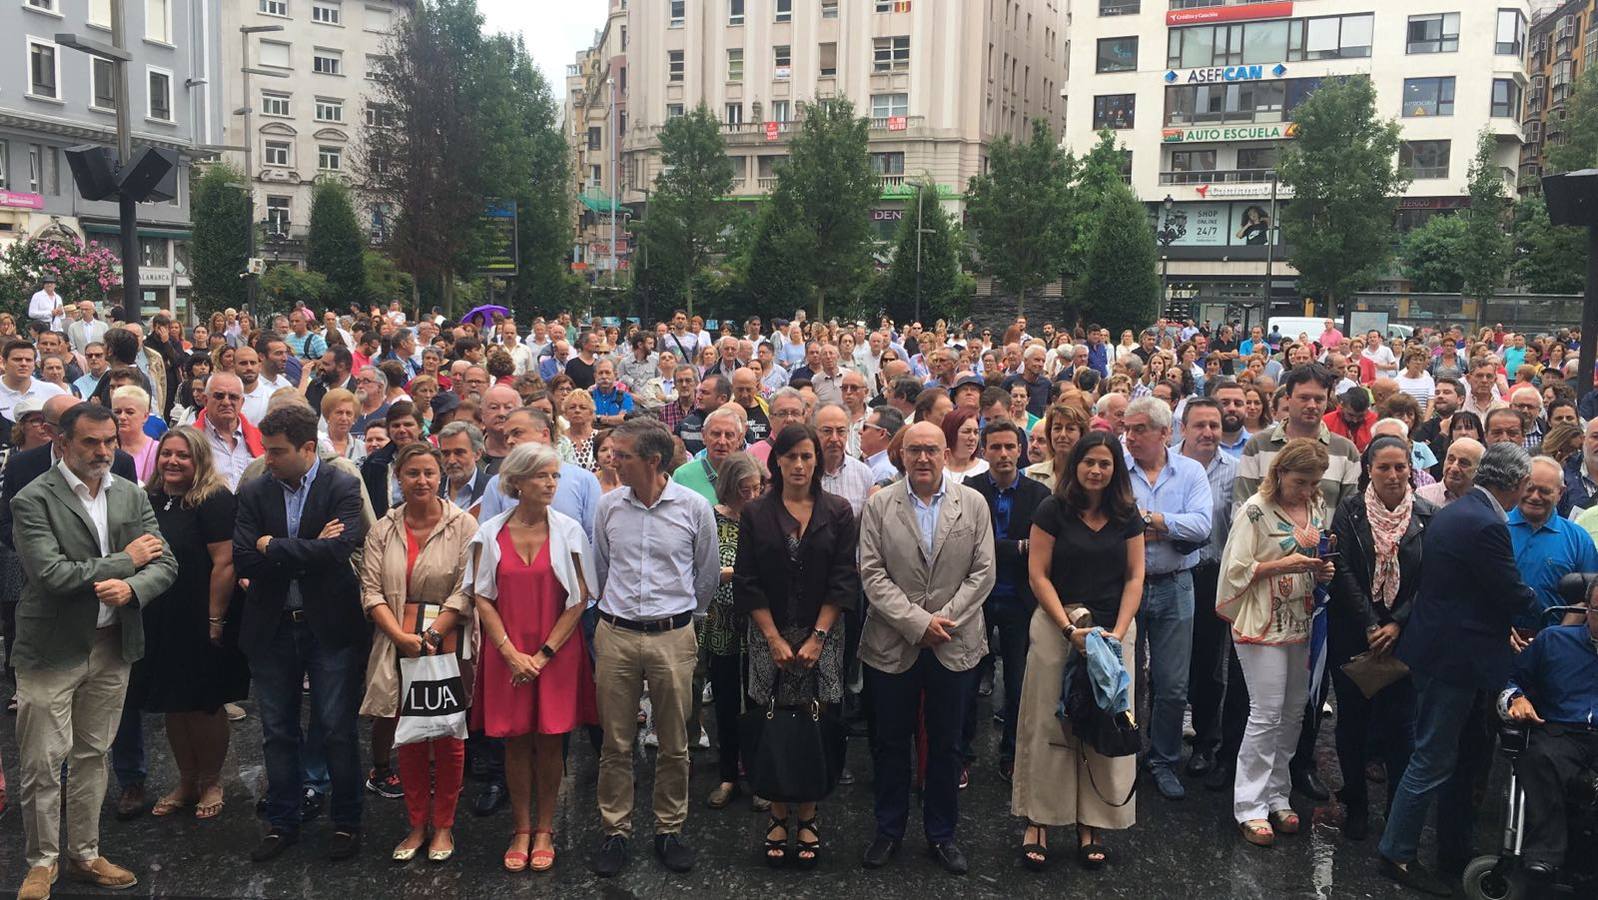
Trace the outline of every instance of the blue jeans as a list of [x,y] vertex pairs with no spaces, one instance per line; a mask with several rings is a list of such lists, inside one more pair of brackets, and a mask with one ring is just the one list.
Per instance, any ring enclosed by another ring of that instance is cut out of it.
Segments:
[[1150,748],[1145,758],[1149,767],[1175,767],[1181,760],[1183,712],[1187,702],[1187,690],[1192,648],[1195,595],[1191,569],[1163,576],[1148,576],[1137,616],[1138,631],[1147,642],[1151,709],[1149,720]]
[[306,729],[300,747],[302,773],[304,788],[324,796],[330,791],[331,781],[325,749],[325,739],[324,728],[319,718],[312,716]]
[[358,709],[364,690],[364,672],[368,646],[358,644],[335,650],[323,649],[307,624],[284,621],[279,627],[267,652],[250,657],[253,685],[262,723],[264,756],[268,780],[266,818],[271,827],[295,832],[300,827],[302,794],[308,772],[302,753],[300,710],[304,677],[309,676],[311,716],[319,725],[331,786],[331,817],[336,827],[355,830],[360,824],[364,791],[359,752]]
[[1454,774],[1462,734],[1476,694],[1475,688],[1447,684],[1427,675],[1413,673],[1415,692],[1414,749],[1390,806],[1386,827],[1379,846],[1381,855],[1391,861],[1406,864],[1417,859],[1419,841],[1432,797]]
[[147,774],[141,712],[136,704],[124,703],[121,719],[110,752],[111,765],[119,786],[123,789],[134,787],[143,787]]

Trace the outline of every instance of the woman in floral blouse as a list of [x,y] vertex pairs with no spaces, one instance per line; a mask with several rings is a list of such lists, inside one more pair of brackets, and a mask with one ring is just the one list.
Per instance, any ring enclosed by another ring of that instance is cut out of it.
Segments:
[[716,484],[717,503],[714,510],[720,554],[720,585],[708,609],[701,636],[714,698],[718,735],[720,782],[707,799],[707,805],[714,810],[724,808],[739,793],[739,720],[744,696],[743,661],[745,656],[747,623],[735,610],[732,579],[739,538],[739,522],[744,506],[762,491],[763,473],[758,463],[747,453],[739,452],[730,455],[723,463]]

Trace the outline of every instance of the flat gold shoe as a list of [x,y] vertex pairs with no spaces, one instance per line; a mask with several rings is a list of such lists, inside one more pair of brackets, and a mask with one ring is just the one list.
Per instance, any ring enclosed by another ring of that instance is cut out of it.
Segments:
[[395,863],[406,863],[414,859],[419,851],[420,847],[407,848],[397,848],[393,851],[392,858]]

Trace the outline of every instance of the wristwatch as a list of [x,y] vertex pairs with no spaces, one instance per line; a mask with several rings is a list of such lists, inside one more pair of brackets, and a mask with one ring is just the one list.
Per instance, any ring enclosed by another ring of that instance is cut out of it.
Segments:
[[1153,513],[1149,512],[1144,512],[1141,518],[1146,529],[1152,527],[1153,521]]
[[828,637],[829,633],[828,631],[820,628],[815,628],[813,631],[814,636],[824,643]]
[[441,649],[444,640],[444,636],[430,627],[424,631],[422,636],[425,641],[433,646],[435,650]]

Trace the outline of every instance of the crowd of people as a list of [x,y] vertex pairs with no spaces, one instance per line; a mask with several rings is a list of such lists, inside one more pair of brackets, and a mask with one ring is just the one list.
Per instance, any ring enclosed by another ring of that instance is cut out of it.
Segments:
[[[991,773],[1009,783],[1020,861],[1038,871],[1052,864],[1051,829],[1070,828],[1069,855],[1088,870],[1114,862],[1112,833],[1135,826],[1139,781],[1167,802],[1198,786],[1230,794],[1239,839],[1265,848],[1306,828],[1291,798],[1338,802],[1342,838],[1359,842],[1383,819],[1375,865],[1403,886],[1446,897],[1472,854],[1473,799],[1488,771],[1495,718],[1555,725],[1527,751],[1541,775],[1523,780],[1530,806],[1556,810],[1565,782],[1598,755],[1598,613],[1560,608],[1563,576],[1598,571],[1598,390],[1575,367],[1580,334],[1422,328],[1410,337],[1344,336],[1331,319],[1316,336],[1163,318],[1139,333],[1016,321],[999,331],[952,323],[722,322],[716,335],[682,311],[652,326],[481,314],[460,323],[388,309],[293,311],[261,321],[232,309],[189,327],[162,313],[145,323],[58,298],[49,284],[30,304],[27,329],[0,313],[0,436],[7,448],[0,491],[0,598],[18,741],[12,749],[29,869],[18,900],[47,899],[59,874],[110,889],[135,885],[137,874],[102,857],[97,825],[113,771],[118,816],[222,815],[230,723],[248,698],[260,718],[265,771],[255,863],[282,857],[326,809],[325,856],[342,861],[360,853],[365,794],[403,799],[408,831],[391,858],[448,862],[467,774],[483,779],[474,812],[512,808],[507,871],[555,867],[554,814],[572,736],[594,742],[602,839],[588,863],[600,877],[622,873],[635,851],[635,746],[654,748],[652,852],[669,871],[689,871],[690,748],[718,747],[714,811],[745,795],[769,816],[751,842],[768,865],[812,866],[831,851],[821,804],[833,783],[763,798],[745,782],[772,760],[739,723],[745,709],[825,709],[869,740],[875,833],[860,861],[888,866],[906,837],[914,795],[929,852],[951,874],[971,867],[958,841],[959,795],[973,777],[977,698],[990,695],[1001,734]],[[147,794],[143,716],[161,713],[179,780]],[[1554,816],[1525,832],[1528,872],[1551,879],[1568,851]],[[461,694],[421,699],[404,660],[452,661]],[[1314,751],[1332,702],[1340,789],[1328,789]],[[424,729],[418,708],[458,705],[460,728]],[[1418,836],[1437,807],[1438,861],[1421,865]]]

